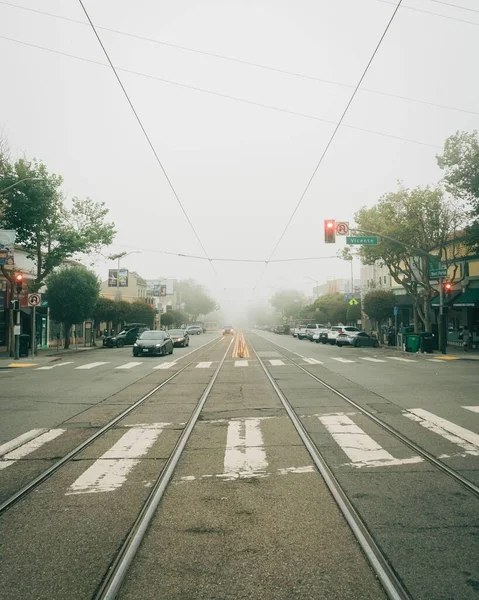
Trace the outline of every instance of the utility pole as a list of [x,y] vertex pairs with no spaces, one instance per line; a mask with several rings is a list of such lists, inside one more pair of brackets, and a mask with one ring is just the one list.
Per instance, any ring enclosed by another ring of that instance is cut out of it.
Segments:
[[17,294],[17,304],[16,321],[14,327],[14,336],[15,340],[14,355],[14,360],[19,360],[20,348],[21,323],[20,306],[20,299],[22,290],[23,282],[23,273],[17,273],[14,278],[15,285]]

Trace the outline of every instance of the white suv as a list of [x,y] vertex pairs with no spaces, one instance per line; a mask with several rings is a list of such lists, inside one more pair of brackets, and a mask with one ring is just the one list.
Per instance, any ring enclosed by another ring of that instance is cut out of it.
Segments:
[[332,344],[332,345],[336,344],[337,336],[341,333],[354,332],[358,332],[362,330],[352,326],[332,326],[328,332],[327,339],[328,343]]

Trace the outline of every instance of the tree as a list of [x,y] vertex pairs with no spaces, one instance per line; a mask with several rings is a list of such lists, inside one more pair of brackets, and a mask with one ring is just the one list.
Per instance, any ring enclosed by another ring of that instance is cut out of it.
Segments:
[[318,311],[324,315],[323,322],[328,322],[333,324],[338,323],[343,323],[346,321],[348,304],[344,299],[344,295],[340,293],[331,293],[317,299],[314,306],[320,310]]
[[402,286],[413,299],[415,330],[419,331],[419,318],[423,322],[426,332],[431,330],[430,300],[438,294],[430,280],[429,270],[432,265],[429,256],[431,252],[453,269],[455,274],[458,267],[457,259],[460,254],[460,230],[463,225],[464,214],[459,205],[445,196],[441,188],[419,187],[411,190],[401,188],[397,192],[386,194],[371,208],[362,208],[356,215],[357,229],[374,232],[391,238],[382,237],[378,245],[361,247],[360,254],[365,264],[373,264],[377,261],[386,266],[395,282]]
[[368,292],[363,300],[363,309],[366,315],[372,320],[378,322],[378,329],[380,329],[382,323],[393,315],[393,308],[395,305],[397,300],[395,296],[391,291],[383,290],[376,290]]
[[361,319],[361,305],[358,301],[358,304],[348,305],[347,311],[346,314],[346,320],[351,323],[354,323],[354,326],[357,322],[357,321]]
[[292,289],[291,289],[277,291],[270,300],[270,304],[280,312],[283,318],[291,319],[298,318],[300,311],[306,304],[306,298],[301,292]]
[[[35,279],[31,286],[32,291],[38,291],[49,276],[67,259],[76,255],[99,251],[101,247],[112,243],[115,233],[113,223],[106,222],[108,210],[103,203],[98,203],[88,198],[84,200],[73,198],[69,210],[65,205],[64,198],[61,192],[62,177],[50,173],[41,161],[21,159],[12,164],[9,160],[3,159],[0,163],[0,190],[24,178],[30,179],[1,194],[0,228],[16,230],[16,242],[22,245],[27,252],[27,256],[35,262],[37,270]],[[4,276],[6,271],[2,266]]]
[[184,281],[177,282],[176,289],[179,294],[180,302],[184,304],[184,310],[192,322],[196,322],[200,315],[206,315],[211,312],[219,309],[216,301],[207,294],[204,287],[193,280],[189,279]]
[[80,323],[94,314],[95,306],[99,296],[100,282],[94,273],[83,267],[78,267],[63,268],[49,277],[47,283],[47,294],[51,317],[56,321],[63,323],[65,340],[64,346],[66,350],[69,346],[71,325]]
[[162,314],[160,319],[161,321],[161,325],[168,327],[175,326],[179,328],[183,324],[187,323],[187,316],[183,313],[179,311],[169,311]]
[[453,196],[461,198],[471,204],[471,209],[468,216],[470,221],[466,229],[467,243],[472,252],[479,253],[479,131],[468,132],[458,132],[446,139],[443,154],[436,157],[439,167],[445,171],[444,179],[448,190]]
[[155,315],[155,310],[151,306],[140,300],[138,300],[129,304],[129,309],[127,317],[129,322],[136,322],[145,323],[149,327],[153,327]]

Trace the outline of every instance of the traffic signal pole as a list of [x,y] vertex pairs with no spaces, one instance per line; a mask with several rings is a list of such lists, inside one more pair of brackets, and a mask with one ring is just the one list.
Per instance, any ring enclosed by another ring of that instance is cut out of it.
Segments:
[[19,360],[20,346],[20,326],[21,328],[20,321],[20,296],[21,295],[17,294],[18,302],[18,309],[16,313],[16,321],[14,329],[15,333],[14,337],[15,339],[14,356],[14,360]]
[[439,340],[439,349],[442,354],[446,354],[446,337],[445,326],[444,303],[444,279],[442,276],[439,280],[439,326],[438,330]]

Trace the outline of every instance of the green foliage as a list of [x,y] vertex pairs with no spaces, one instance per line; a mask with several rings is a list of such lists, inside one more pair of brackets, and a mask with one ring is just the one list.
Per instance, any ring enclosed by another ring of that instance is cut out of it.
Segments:
[[70,267],[61,270],[49,276],[47,283],[47,294],[51,317],[56,321],[65,324],[65,349],[69,344],[69,334],[71,325],[82,322],[93,315],[100,291],[100,282],[95,274],[83,267]]
[[79,254],[98,251],[101,247],[112,243],[115,233],[113,223],[106,222],[108,211],[103,203],[97,203],[88,198],[84,200],[73,198],[70,210],[65,206],[64,199],[60,189],[63,181],[60,176],[50,173],[41,161],[21,159],[12,164],[3,154],[0,164],[0,190],[24,178],[31,178],[2,194],[0,214],[0,228],[16,230],[16,242],[25,248],[29,256],[36,264],[38,273],[32,289],[39,289],[48,276],[67,259]]
[[270,300],[270,304],[278,311],[282,314],[280,315],[289,319],[297,318],[301,310],[306,304],[306,298],[302,293],[292,289],[282,290],[275,293]]
[[319,314],[324,315],[324,319],[320,319],[316,322],[332,323],[330,324],[344,323],[346,319],[348,304],[344,299],[344,295],[340,293],[332,293],[319,297],[315,303],[315,308],[319,309]]
[[392,292],[384,290],[376,290],[368,293],[363,300],[363,309],[370,319],[376,321],[380,324],[389,318],[393,316],[393,308],[395,305],[397,300],[395,296]]
[[360,303],[352,305],[348,305],[346,316],[347,321],[355,324],[360,318],[361,320],[361,305]]
[[205,316],[211,312],[219,309],[219,307],[213,298],[210,297],[206,292],[204,287],[193,280],[189,279],[184,281],[177,282],[176,289],[179,294],[181,303],[184,303],[185,308],[183,309],[188,316],[190,321],[197,321],[198,317],[201,315]]
[[461,198],[470,203],[472,209],[469,213],[470,221],[466,229],[468,244],[473,252],[479,252],[479,131],[468,132],[457,132],[445,140],[443,155],[437,157],[439,167],[445,171],[445,180],[448,190],[456,197]]
[[127,314],[124,320],[127,322],[137,322],[144,323],[150,327],[154,326],[155,310],[151,306],[140,300],[128,304],[130,305],[127,311]]
[[413,297],[417,311],[427,330],[430,326],[430,300],[437,294],[429,279],[430,260],[425,254],[432,252],[442,257],[448,265],[457,265],[456,260],[459,254],[458,231],[463,224],[464,214],[461,207],[445,196],[440,188],[419,187],[411,190],[401,188],[397,192],[386,194],[371,208],[362,208],[356,215],[356,221],[360,230],[370,231],[390,238],[382,237],[378,246],[362,246],[360,252],[364,264],[373,264],[377,261],[387,266],[393,279]]
[[161,317],[161,325],[172,328],[172,326],[178,328],[187,323],[188,318],[185,314],[179,311],[169,311],[162,314]]

